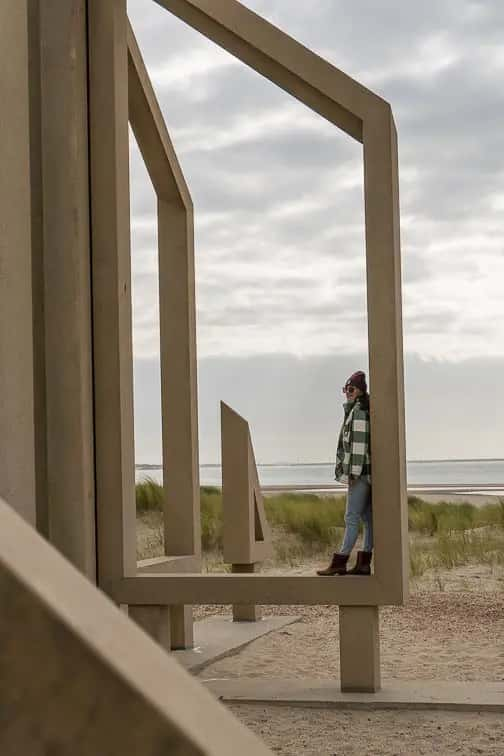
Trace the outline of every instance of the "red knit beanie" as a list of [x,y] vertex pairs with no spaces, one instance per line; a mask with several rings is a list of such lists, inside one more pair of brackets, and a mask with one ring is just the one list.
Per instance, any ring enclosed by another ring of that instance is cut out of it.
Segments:
[[351,385],[361,390],[364,394],[367,393],[367,389],[366,376],[364,372],[360,371],[357,371],[351,375],[348,379],[345,385]]

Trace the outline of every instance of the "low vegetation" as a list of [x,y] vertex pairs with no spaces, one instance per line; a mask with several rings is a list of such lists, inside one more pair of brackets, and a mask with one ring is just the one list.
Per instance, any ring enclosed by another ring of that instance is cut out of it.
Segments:
[[[468,503],[441,502],[433,504],[416,497],[408,497],[408,519],[410,538],[410,572],[412,577],[419,577],[428,570],[440,570],[472,563],[504,566],[504,500],[478,507]],[[288,493],[265,498],[266,514],[272,529],[276,563],[295,564],[309,557],[328,554],[340,538],[344,527],[345,498],[341,497]],[[201,514],[202,546],[210,561],[218,563],[221,559],[222,543],[222,502],[220,489],[206,486],[201,488]],[[155,555],[154,551],[162,551],[161,513],[162,509],[162,488],[152,480],[146,480],[136,486],[137,515],[150,523],[156,536],[148,541],[147,548],[142,550],[141,556]]]

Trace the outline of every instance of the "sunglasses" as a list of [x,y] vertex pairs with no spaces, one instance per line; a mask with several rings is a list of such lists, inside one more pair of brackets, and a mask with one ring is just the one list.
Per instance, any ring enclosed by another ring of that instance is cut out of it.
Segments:
[[356,389],[357,388],[351,385],[347,385],[342,388],[343,393],[353,393]]

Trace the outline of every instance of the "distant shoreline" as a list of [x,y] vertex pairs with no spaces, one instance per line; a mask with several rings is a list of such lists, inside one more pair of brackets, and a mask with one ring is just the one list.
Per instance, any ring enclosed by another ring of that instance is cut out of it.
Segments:
[[[475,462],[479,463],[486,462],[504,462],[504,458],[464,458],[460,459],[443,459],[421,460],[407,460],[407,463],[416,464],[435,464],[442,463],[446,464]],[[266,463],[256,462],[259,467],[309,467],[326,466],[334,464],[333,460],[326,462],[308,462],[302,463],[298,462],[294,463],[287,462],[281,463]],[[162,469],[162,464],[136,464],[134,468],[143,470],[154,469]],[[200,468],[220,468],[221,465],[217,463],[201,463]]]

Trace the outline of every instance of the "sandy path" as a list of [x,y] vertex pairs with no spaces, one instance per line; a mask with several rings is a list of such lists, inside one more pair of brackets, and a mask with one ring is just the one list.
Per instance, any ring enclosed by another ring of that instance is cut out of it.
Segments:
[[[381,646],[383,679],[418,679],[503,681],[504,677],[504,573],[472,565],[435,576],[428,575],[416,584],[406,607],[384,607],[380,612],[382,636]],[[300,754],[324,756],[334,754],[353,754],[379,756],[430,754],[475,754],[504,755],[504,716],[497,714],[464,714],[437,712],[349,712],[243,705],[232,705],[232,710],[277,752],[289,756]],[[326,679],[339,677],[338,609],[330,607],[266,607],[264,613],[294,613],[302,615],[300,621],[279,632],[257,640],[236,656],[221,660],[201,671],[200,678],[273,677],[295,678],[314,677]],[[215,612],[216,607],[199,609],[203,613]],[[305,564],[298,572],[308,571]],[[230,611],[227,606],[218,611]]]
[[351,712],[287,708],[267,709],[262,706],[232,705],[231,710],[267,743],[274,752],[287,756],[391,756],[474,756],[479,753],[488,756],[501,756],[504,752],[504,722],[501,714],[464,714],[419,712]]
[[[504,569],[495,570],[485,566],[474,565],[455,569],[434,575],[428,573],[412,587],[411,595],[405,607],[385,607],[380,610],[382,678],[504,681]],[[325,606],[293,607],[264,607],[264,614],[300,614],[300,621],[277,633],[259,639],[245,649],[237,656],[223,659],[208,667],[200,674],[204,677],[319,677],[325,679],[339,677],[338,608]],[[196,614],[229,613],[229,607],[201,607]],[[289,570],[290,574],[312,573],[315,565],[311,563]]]
[[[412,596],[406,607],[386,607],[381,610],[381,649],[383,678],[504,681],[504,594],[481,594],[420,593]],[[237,656],[225,658],[206,668],[200,675],[204,678],[271,677],[297,678],[314,677],[326,679],[339,678],[339,648],[337,608],[323,607],[285,607],[282,612],[301,614],[301,621],[279,632],[259,639],[247,647]]]

